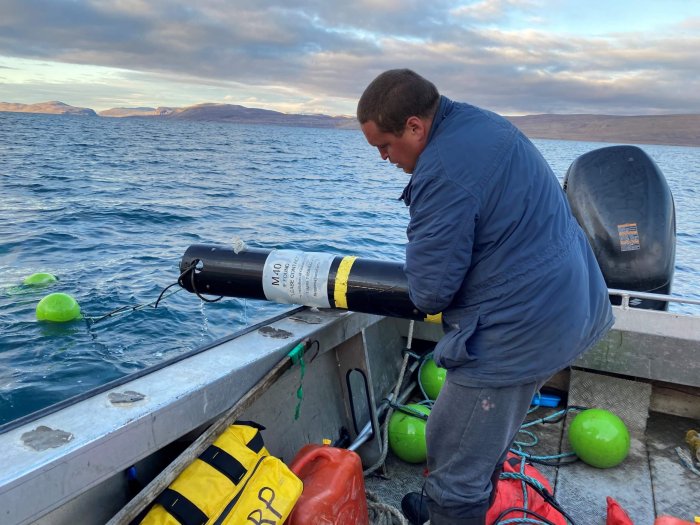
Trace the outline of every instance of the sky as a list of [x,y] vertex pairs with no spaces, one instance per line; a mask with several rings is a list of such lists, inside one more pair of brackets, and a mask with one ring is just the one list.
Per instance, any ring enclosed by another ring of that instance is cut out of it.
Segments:
[[356,103],[366,85],[385,69],[409,67],[435,83],[442,94],[507,115],[592,113],[613,115],[700,114],[700,0],[497,0],[465,1],[429,0],[189,0],[0,0],[0,101],[28,104],[53,100],[98,111],[118,107],[181,107],[205,102],[228,103],[292,113],[355,114]]

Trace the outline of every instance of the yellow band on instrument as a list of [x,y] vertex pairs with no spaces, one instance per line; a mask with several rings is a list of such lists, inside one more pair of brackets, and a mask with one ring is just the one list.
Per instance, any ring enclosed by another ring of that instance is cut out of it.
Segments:
[[353,256],[347,256],[342,259],[338,268],[335,279],[334,296],[335,307],[347,309],[347,295],[348,282],[350,270],[354,262],[357,257]]
[[439,314],[428,314],[424,319],[425,322],[436,323],[441,324],[442,322],[442,313],[437,313]]

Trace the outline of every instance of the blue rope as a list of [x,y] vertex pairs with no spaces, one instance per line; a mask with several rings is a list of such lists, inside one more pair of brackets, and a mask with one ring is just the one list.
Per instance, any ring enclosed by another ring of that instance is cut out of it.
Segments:
[[499,521],[497,525],[506,525],[516,523],[525,523],[530,524],[541,525],[546,522],[532,518],[523,517],[521,518],[511,518],[504,520]]
[[[538,419],[522,424],[518,434],[523,434],[531,438],[528,442],[520,440],[514,441],[513,446],[510,451],[517,455],[530,460],[543,462],[548,461],[559,460],[567,458],[576,458],[575,453],[569,452],[552,455],[535,455],[527,453],[524,449],[529,447],[533,447],[539,443],[539,438],[532,432],[526,429],[535,425],[558,421],[564,417],[570,412],[581,410],[584,408],[575,406],[558,411]],[[535,406],[528,411],[530,415],[541,407]]]

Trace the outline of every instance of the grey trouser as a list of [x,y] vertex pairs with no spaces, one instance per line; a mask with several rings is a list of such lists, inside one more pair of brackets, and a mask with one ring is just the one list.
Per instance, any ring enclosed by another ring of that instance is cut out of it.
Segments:
[[496,479],[512,443],[527,413],[534,395],[544,382],[539,382],[503,387],[467,387],[450,382],[449,376],[442,388],[428,419],[426,430],[428,476],[425,486],[432,525],[476,525],[484,523],[492,488],[492,476]]

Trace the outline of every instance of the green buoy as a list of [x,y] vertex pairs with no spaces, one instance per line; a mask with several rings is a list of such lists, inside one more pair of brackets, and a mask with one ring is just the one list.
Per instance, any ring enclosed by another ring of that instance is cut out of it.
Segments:
[[434,360],[430,358],[421,366],[419,378],[420,383],[429,399],[436,400],[439,393],[446,379],[446,369],[437,366]]
[[[411,463],[419,463],[425,461],[427,456],[426,440],[425,433],[426,421],[418,417],[413,416],[398,410],[396,410],[392,415],[389,422],[388,433],[388,439],[390,448],[395,455],[404,461]],[[409,404],[407,407],[423,414],[430,415],[430,408],[424,405],[414,404]]]
[[606,410],[594,408],[580,412],[573,420],[568,432],[569,441],[573,450],[580,459],[591,466],[599,468],[608,468],[616,466],[626,458],[630,445],[630,438],[628,430],[623,421],[615,414]]
[[38,304],[36,308],[36,318],[41,321],[66,322],[80,318],[80,307],[76,300],[70,295],[63,293],[53,293],[44,297]]
[[38,272],[40,273],[35,273],[27,277],[23,280],[23,284],[29,286],[42,286],[50,284],[56,282],[58,279],[52,274],[44,272]]

